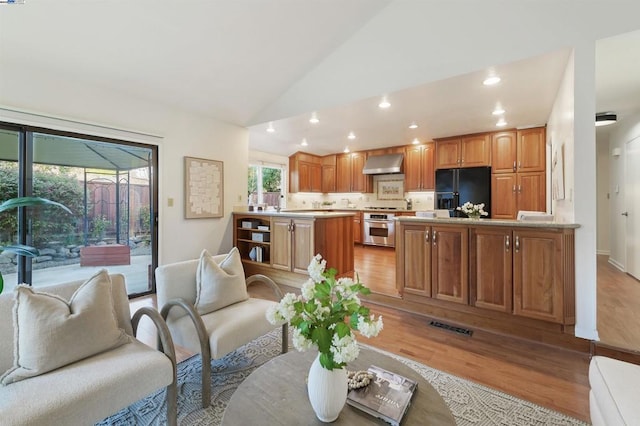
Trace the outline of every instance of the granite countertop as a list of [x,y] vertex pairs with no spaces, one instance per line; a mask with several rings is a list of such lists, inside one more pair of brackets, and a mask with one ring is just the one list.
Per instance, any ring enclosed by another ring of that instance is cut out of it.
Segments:
[[236,212],[233,213],[237,215],[249,215],[273,217],[294,217],[317,218],[346,217],[355,215],[355,212],[338,211],[306,210],[284,211],[276,212],[278,211],[268,210],[270,211]]
[[458,218],[431,218],[411,216],[399,216],[394,219],[400,222],[416,222],[425,223],[448,224],[454,224],[468,226],[501,226],[516,227],[539,228],[579,228],[580,224],[562,223],[553,221],[517,220],[495,219],[480,219]]

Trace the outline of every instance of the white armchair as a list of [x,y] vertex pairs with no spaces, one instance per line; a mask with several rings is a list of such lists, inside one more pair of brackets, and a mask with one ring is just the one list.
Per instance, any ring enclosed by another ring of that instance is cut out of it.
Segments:
[[[247,343],[279,327],[269,323],[265,315],[268,308],[277,304],[277,302],[251,297],[217,308],[213,311],[205,314],[199,313],[197,300],[199,295],[197,274],[202,260],[202,255],[200,260],[196,259],[159,266],[155,272],[156,277],[158,308],[166,321],[175,343],[195,353],[200,353],[202,358],[202,408],[209,407],[211,396],[211,365],[209,360],[218,359]],[[284,295],[274,281],[263,275],[254,275],[244,280],[244,272],[238,255],[237,256],[244,292],[252,283],[261,282],[267,284],[274,292],[279,301]],[[282,324],[282,354],[288,351],[288,324]],[[217,265],[229,259],[230,255],[210,256]],[[218,304],[214,299],[213,304]]]

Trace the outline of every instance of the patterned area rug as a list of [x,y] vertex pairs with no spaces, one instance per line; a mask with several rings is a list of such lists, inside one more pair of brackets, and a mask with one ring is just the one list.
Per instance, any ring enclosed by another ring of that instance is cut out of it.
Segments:
[[[557,412],[454,376],[402,357],[367,346],[367,348],[381,352],[402,362],[422,375],[441,395],[451,410],[458,425],[480,426],[491,425],[529,426],[534,425],[587,425],[585,423]],[[274,331],[229,354],[220,360],[212,361],[212,405],[206,409],[201,408],[200,376],[201,366],[199,354],[178,364],[178,425],[217,425],[221,423],[224,411],[234,391],[245,378],[258,367],[280,353],[280,331]],[[166,392],[161,391],[143,399],[99,423],[100,426],[121,426],[164,425],[166,409],[164,402]]]

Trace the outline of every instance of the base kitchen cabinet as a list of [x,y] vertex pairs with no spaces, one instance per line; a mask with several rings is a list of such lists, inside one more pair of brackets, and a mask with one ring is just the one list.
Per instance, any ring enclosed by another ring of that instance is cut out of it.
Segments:
[[404,293],[464,304],[468,304],[468,229],[455,226],[437,225],[432,226],[424,225],[407,225],[400,226],[400,235],[401,246],[396,248],[398,263],[397,283],[400,294]]
[[305,273],[314,255],[314,245],[313,220],[307,219],[285,218],[278,218],[274,217],[271,221],[272,227],[272,268],[301,273]]
[[513,304],[512,299],[513,290],[512,229],[500,227],[472,227],[470,231],[469,264],[470,305],[482,308],[511,313]]

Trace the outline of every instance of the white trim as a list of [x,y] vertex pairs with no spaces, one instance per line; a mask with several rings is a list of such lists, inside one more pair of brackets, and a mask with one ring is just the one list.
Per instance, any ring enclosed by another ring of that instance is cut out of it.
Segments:
[[605,255],[609,256],[610,254],[610,250],[597,250],[596,253],[598,255]]
[[155,145],[160,145],[164,138],[161,136],[141,131],[115,128],[104,124],[97,123],[85,122],[70,118],[51,116],[47,114],[23,110],[17,108],[4,106],[0,105],[0,121],[21,125],[27,125],[77,133],[82,133],[90,135],[143,143]]
[[608,263],[614,267],[622,272],[626,272],[624,265],[620,263],[614,259],[610,257],[608,260]]

